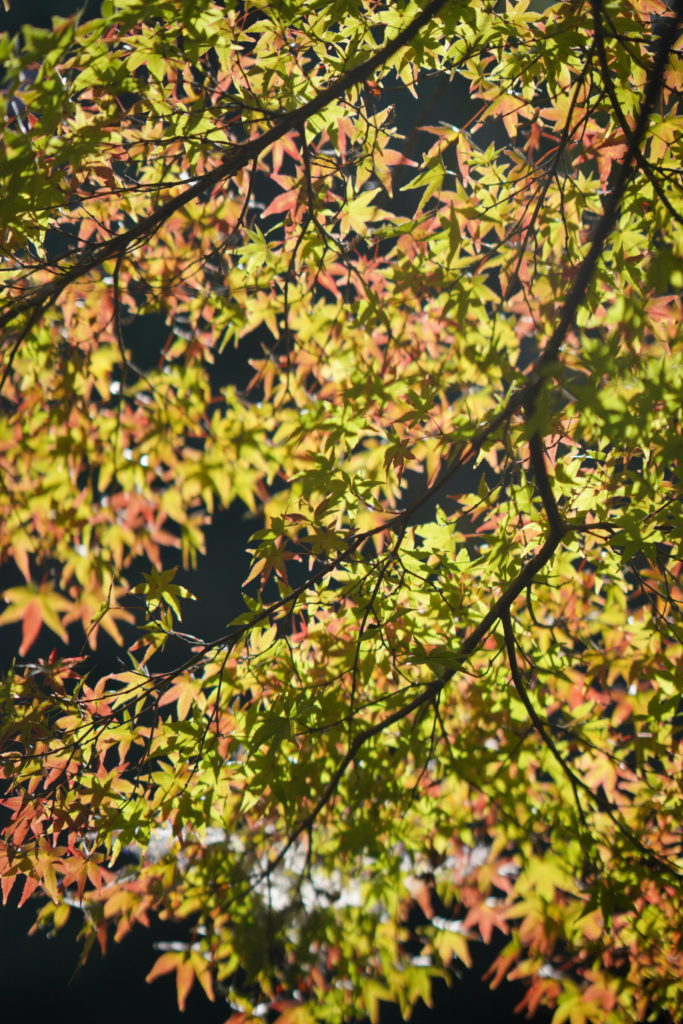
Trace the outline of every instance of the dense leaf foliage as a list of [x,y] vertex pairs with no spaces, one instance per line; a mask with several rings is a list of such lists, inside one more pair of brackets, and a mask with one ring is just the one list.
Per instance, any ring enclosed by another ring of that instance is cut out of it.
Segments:
[[[175,972],[180,1006],[195,982],[243,1022],[274,1009],[282,1022],[350,1021],[393,999],[406,1014],[456,959],[469,965],[471,942],[508,936],[489,977],[526,979],[525,1009],[555,1007],[553,1024],[679,1018],[683,1002],[683,858],[681,848],[682,448],[683,64],[680,0],[571,0],[550,5],[529,0],[301,0],[297,1],[105,0],[101,19],[0,38],[3,66],[0,557],[18,576],[3,592],[2,624],[21,623],[21,647],[0,691],[5,820],[0,856],[3,892],[45,893],[41,924],[59,928],[71,912],[81,913],[86,947],[156,919],[186,921],[191,938],[163,951],[149,977]],[[187,635],[175,561],[196,564],[212,514],[236,501],[258,519],[242,614],[217,637]],[[166,321],[165,338],[150,367],[140,365],[127,331],[148,313]],[[220,385],[216,369],[231,349],[252,368],[249,386]],[[122,649],[108,674],[93,649],[104,630]],[[47,660],[29,652],[49,632],[58,646]]]

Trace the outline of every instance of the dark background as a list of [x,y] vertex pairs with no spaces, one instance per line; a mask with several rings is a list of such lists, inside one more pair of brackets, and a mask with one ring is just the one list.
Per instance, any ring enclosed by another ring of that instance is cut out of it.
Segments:
[[[183,938],[181,929],[157,924],[151,929],[138,928],[119,945],[111,943],[105,958],[95,949],[84,967],[79,967],[78,914],[74,910],[68,925],[51,938],[42,932],[30,938],[28,931],[35,919],[36,903],[17,909],[17,892],[12,893],[9,906],[0,909],[0,1007],[5,1021],[69,1020],[72,1024],[115,1024],[123,1019],[131,1024],[148,1021],[219,1024],[231,1014],[226,1003],[210,1004],[198,987],[191,993],[185,1015],[178,1013],[173,974],[147,985],[144,979],[158,955],[153,943]],[[185,629],[207,636],[219,634],[226,622],[240,611],[239,582],[245,577],[248,560],[244,545],[255,524],[245,520],[242,507],[218,515],[207,536],[207,554],[193,573],[184,573],[183,581],[200,600],[189,609]],[[521,984],[504,983],[495,993],[479,978],[494,955],[492,947],[475,947],[475,970],[454,977],[450,988],[439,982],[433,1010],[420,1004],[413,1017],[414,1024],[427,1024],[442,1019],[464,1024],[477,1018],[501,1023],[519,1019],[512,1011],[525,992]],[[81,9],[90,17],[97,15],[98,0],[79,5],[71,0],[12,0],[9,14],[0,10],[0,30],[16,33],[26,23],[49,28],[52,14],[67,15]],[[144,338],[158,352],[163,340],[163,326],[159,318],[156,337],[151,323],[132,325],[127,342],[145,360],[136,343]],[[226,353],[220,372],[232,379],[244,372],[244,354]],[[395,1024],[401,1018],[393,1007],[382,1013],[382,1024]],[[430,124],[436,121],[434,106],[441,107],[433,95],[426,106],[431,108]],[[3,630],[8,647],[19,631]],[[547,1012],[535,1018],[543,1024],[551,1018]]]

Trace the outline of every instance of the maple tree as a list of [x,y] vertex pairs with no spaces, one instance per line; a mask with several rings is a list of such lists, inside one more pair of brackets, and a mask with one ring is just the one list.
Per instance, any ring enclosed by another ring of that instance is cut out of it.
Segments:
[[[454,961],[470,964],[472,942],[507,936],[488,978],[526,980],[525,1011],[551,1006],[554,1024],[678,1018],[683,1002],[682,722],[681,340],[683,3],[648,0],[425,2],[105,0],[98,20],[55,19],[53,29],[0,37],[3,65],[0,558],[24,580],[4,589],[0,624],[21,623],[21,646],[0,690],[4,820],[0,856],[3,896],[45,894],[38,923],[56,929],[80,913],[86,950],[154,919],[187,922],[189,939],[162,952],[149,977],[175,972],[180,1007],[195,983],[230,1004],[231,1020],[348,1021],[395,1000],[406,1015]],[[176,564],[195,565],[213,514],[237,501],[258,518],[240,615],[216,638],[187,634]],[[165,318],[166,340],[151,369],[138,366],[127,326],[150,312]],[[217,384],[216,365],[231,348],[253,369],[248,387]],[[458,123],[405,113],[430,89],[438,91]],[[105,672],[93,651],[104,631],[126,661]],[[47,633],[58,645],[47,659],[30,653]]]

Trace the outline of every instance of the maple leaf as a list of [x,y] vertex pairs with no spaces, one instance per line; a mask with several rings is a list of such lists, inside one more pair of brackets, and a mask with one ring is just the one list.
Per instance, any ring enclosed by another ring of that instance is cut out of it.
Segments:
[[19,650],[20,655],[25,655],[37,639],[42,627],[46,626],[64,642],[68,641],[68,635],[59,614],[72,610],[72,602],[56,591],[49,584],[31,585],[9,588],[2,593],[2,598],[8,605],[0,615],[0,623],[22,622],[22,640]]

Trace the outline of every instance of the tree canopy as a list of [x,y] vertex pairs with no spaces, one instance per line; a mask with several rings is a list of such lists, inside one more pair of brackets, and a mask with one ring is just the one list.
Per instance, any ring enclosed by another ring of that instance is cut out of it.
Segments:
[[[0,540],[5,579],[0,625],[22,624],[19,650],[1,683],[0,762],[5,808],[0,854],[3,896],[44,894],[38,922],[52,929],[81,914],[85,949],[156,919],[186,922],[188,939],[162,950],[149,979],[174,971],[181,1008],[194,984],[227,1003],[230,1021],[340,1022],[377,1014],[381,1000],[396,1001],[405,1015],[456,962],[470,964],[472,942],[506,936],[488,978],[526,980],[525,1011],[551,1006],[554,1024],[679,1018],[683,1006],[682,521],[683,50],[681,0],[408,0],[157,0],[105,0],[97,20],[55,19],[52,30],[0,37],[3,67]],[[181,566],[197,564],[212,516],[236,502],[255,519],[241,613],[217,637],[186,632]],[[165,322],[165,341],[144,366],[129,332],[151,313]],[[251,371],[243,383],[220,381],[229,351]]]

